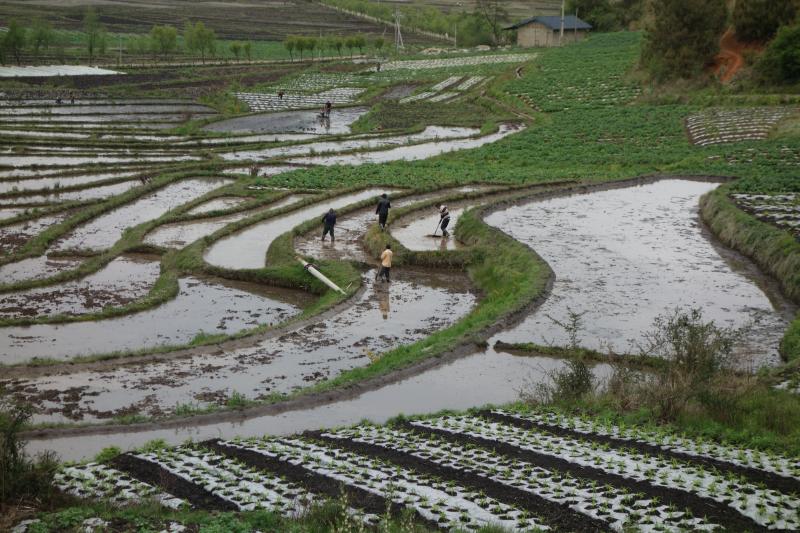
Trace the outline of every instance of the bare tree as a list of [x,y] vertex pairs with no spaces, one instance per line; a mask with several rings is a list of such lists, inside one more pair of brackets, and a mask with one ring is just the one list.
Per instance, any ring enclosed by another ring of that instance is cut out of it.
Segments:
[[477,0],[476,5],[476,12],[489,26],[491,31],[494,44],[497,45],[501,39],[502,26],[508,19],[508,12],[505,6],[505,2],[501,0]]

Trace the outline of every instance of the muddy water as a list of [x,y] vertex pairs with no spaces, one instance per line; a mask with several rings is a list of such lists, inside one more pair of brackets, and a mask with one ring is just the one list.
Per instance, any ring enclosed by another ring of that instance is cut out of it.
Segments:
[[132,114],[123,113],[119,114],[56,115],[20,116],[8,117],[9,122],[24,123],[62,123],[66,124],[79,123],[83,124],[114,123],[114,126],[118,126],[122,123],[129,124],[136,124],[142,122],[147,122],[148,126],[154,122],[170,123],[170,127],[174,127],[177,123],[185,121],[185,117],[181,114],[170,115],[168,114]]
[[97,105],[51,106],[0,107],[0,116],[21,115],[71,115],[76,114],[80,115],[103,114],[134,114],[138,113],[153,114],[160,113],[171,114],[217,113],[214,109],[205,106],[193,104],[179,105],[166,105],[152,104],[148,105],[126,104],[115,105],[111,104],[99,104]]
[[227,225],[261,212],[277,209],[287,206],[305,199],[306,195],[291,195],[281,200],[260,208],[205,220],[169,224],[161,226],[146,236],[144,240],[147,243],[166,247],[181,248],[199,239],[212,234]]
[[734,269],[702,229],[698,216],[698,198],[718,185],[681,180],[668,180],[652,184],[560,198],[514,207],[489,216],[486,221],[531,246],[550,264],[556,275],[553,292],[541,307],[516,328],[496,336],[504,341],[564,345],[569,341],[566,332],[551,320],[566,321],[570,311],[584,313],[579,343],[592,349],[639,353],[636,346],[645,344],[643,332],[651,330],[655,318],[678,307],[702,307],[705,319],[727,327],[751,326],[746,342],[738,346],[739,365],[747,367],[778,363],[777,346],[795,309],[778,299],[773,302],[746,273]]
[[180,290],[177,297],[156,308],[117,318],[99,321],[0,328],[0,361],[4,363],[19,363],[43,357],[65,360],[81,355],[105,354],[117,351],[136,350],[188,343],[199,334],[230,334],[262,324],[276,324],[301,311],[299,306],[308,301],[308,297],[300,293],[250,284],[187,277],[179,280]]
[[6,129],[0,129],[0,135],[9,136],[35,137],[69,139],[87,139],[91,136],[89,134],[39,131]]
[[370,109],[366,107],[347,107],[349,108],[334,109],[329,120],[319,119],[317,111],[293,111],[252,115],[213,123],[204,128],[208,131],[239,133],[303,133],[326,134],[343,134],[350,133],[350,125]]
[[[372,262],[372,258],[368,256],[362,245],[362,239],[369,226],[377,222],[376,207],[372,206],[366,209],[350,214],[339,217],[336,227],[336,242],[321,241],[319,232],[314,232],[295,239],[295,249],[301,254],[318,258],[336,260],[353,260],[365,263]],[[392,209],[398,209],[416,203],[455,194],[475,191],[473,186],[465,186],[395,199],[390,198]],[[392,234],[394,235],[394,223],[392,223]]]
[[25,212],[25,208],[0,208],[0,221],[1,221],[13,218]]
[[117,307],[146,296],[160,274],[160,263],[157,258],[137,256],[119,256],[100,270],[82,279],[51,286],[4,294],[0,298],[0,317],[4,318],[37,317],[60,314],[76,315],[100,311],[105,307]]
[[[475,302],[466,277],[453,274],[402,269],[392,283],[373,285],[374,271],[366,272],[364,279],[367,289],[356,304],[338,315],[264,339],[246,348],[217,350],[212,353],[162,362],[128,366],[109,371],[89,372],[42,378],[23,384],[17,382],[17,390],[37,390],[29,399],[53,413],[40,415],[38,420],[58,420],[68,412],[74,418],[92,420],[134,410],[143,414],[154,415],[171,411],[179,402],[202,405],[223,403],[233,390],[252,398],[260,398],[276,392],[289,392],[335,376],[345,370],[369,364],[371,355],[377,356],[395,347],[411,343],[451,324],[469,311]],[[71,394],[69,405],[46,399],[69,390]]]
[[83,261],[79,258],[57,257],[49,257],[44,255],[36,257],[30,258],[7,264],[0,266],[0,283],[4,284],[8,284],[35,279],[44,279],[75,268]]
[[311,143],[251,151],[234,152],[222,155],[223,159],[235,161],[252,160],[263,160],[272,158],[325,153],[332,153],[356,150],[374,150],[394,146],[400,146],[432,139],[441,139],[467,137],[479,133],[478,129],[450,127],[429,126],[421,132],[407,135],[382,137],[366,136],[348,140]]
[[243,197],[222,197],[213,199],[203,203],[186,212],[191,215],[206,213],[214,211],[222,211],[232,209],[248,201],[250,199]]
[[[163,439],[172,444],[178,444],[190,438],[199,441],[221,436],[228,438],[233,436],[252,437],[268,434],[288,435],[308,430],[315,430],[356,424],[366,419],[376,423],[383,423],[401,413],[408,415],[434,412],[444,409],[461,410],[487,404],[501,404],[518,399],[519,391],[530,390],[534,384],[546,380],[546,372],[560,368],[564,363],[555,359],[535,357],[519,357],[506,353],[490,350],[468,356],[410,378],[362,394],[354,398],[312,408],[294,410],[278,414],[268,414],[231,422],[221,422],[198,425],[194,424],[175,428],[79,437],[63,437],[50,440],[29,440],[29,451],[34,452],[49,449],[56,450],[64,460],[76,460],[93,457],[106,446],[121,446],[123,450],[138,447],[153,439]],[[610,368],[598,365],[593,372],[601,379],[609,374]]]
[[84,189],[26,196],[16,196],[8,198],[0,198],[1,205],[16,205],[47,204],[71,201],[82,201],[106,199],[123,193],[142,184],[137,180],[133,180],[107,185],[98,185]]
[[211,145],[209,146],[236,144],[272,142],[289,142],[304,141],[318,139],[320,136],[316,134],[266,134],[262,135],[241,135],[229,137],[204,139],[198,139],[187,140],[176,144],[181,145],[190,144]]
[[126,229],[159,217],[178,206],[229,183],[228,179],[209,179],[193,178],[170,184],[147,196],[100,216],[75,230],[56,244],[56,248],[61,250],[76,249],[87,249],[98,250],[111,247],[122,235]]
[[330,166],[335,165],[358,165],[370,163],[382,163],[401,160],[410,161],[425,159],[440,155],[449,152],[474,148],[495,142],[509,135],[520,131],[519,126],[501,125],[499,131],[493,134],[475,138],[425,143],[411,146],[403,146],[387,150],[335,156],[312,156],[289,160],[293,163]]
[[[429,214],[401,220],[398,224],[393,224],[391,232],[393,237],[410,250],[452,250],[462,247],[452,235],[459,217],[465,211],[466,207],[455,207],[450,210],[451,220],[446,230],[451,234],[448,238],[442,237],[443,233],[439,227],[440,217],[438,208],[432,208]],[[435,234],[440,237],[430,237]]]
[[[66,220],[73,212],[69,211],[51,215],[47,215],[21,222],[0,227],[0,252],[7,254],[13,253],[29,240],[49,228]],[[0,283],[3,283],[2,268],[0,268]]]
[[20,180],[0,180],[0,193],[6,193],[16,191],[24,191],[28,190],[35,191],[46,189],[86,185],[110,179],[129,177],[135,176],[136,172],[112,172],[104,173],[66,176],[50,177],[31,177]]
[[172,155],[149,155],[145,152],[139,155],[121,156],[96,155],[88,156],[77,156],[59,155],[55,156],[41,155],[24,155],[0,156],[0,165],[13,167],[26,168],[37,166],[74,166],[94,164],[131,164],[165,162],[192,161],[200,160],[198,156],[176,154]]
[[278,218],[265,220],[229,237],[223,239],[210,246],[206,252],[204,258],[208,263],[221,267],[235,269],[260,268],[265,265],[266,252],[274,239],[305,221],[316,218],[321,219],[329,208],[340,209],[350,204],[372,198],[376,199],[383,192],[394,192],[390,190],[373,188],[337,197],[323,203],[310,206],[284,215]]

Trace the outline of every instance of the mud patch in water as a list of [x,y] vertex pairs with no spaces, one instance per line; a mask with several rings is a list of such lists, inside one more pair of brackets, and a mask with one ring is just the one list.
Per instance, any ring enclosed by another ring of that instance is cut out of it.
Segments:
[[0,359],[4,363],[19,363],[39,358],[66,360],[81,355],[93,355],[124,351],[156,348],[160,346],[185,344],[201,334],[230,334],[262,324],[276,324],[301,311],[300,307],[308,301],[308,297],[301,293],[257,285],[191,277],[179,279],[180,291],[177,297],[156,308],[117,318],[100,321],[36,325],[25,327],[0,328],[3,337],[0,341]]
[[29,258],[0,266],[0,279],[3,284],[17,283],[23,281],[48,278],[65,271],[72,270],[78,267],[83,260],[79,258],[67,257],[49,257],[43,255],[37,257]]
[[111,247],[122,235],[126,229],[161,216],[177,206],[199,197],[231,182],[226,179],[207,179],[193,178],[170,184],[147,196],[103,215],[80,227],[59,242],[55,248],[60,250],[77,249],[99,250]]
[[318,111],[295,111],[259,114],[217,122],[204,127],[208,131],[239,133],[303,133],[326,134],[343,134],[350,133],[349,126],[368,111],[368,107],[347,107],[333,110],[330,119],[320,119]]
[[248,198],[240,197],[219,197],[205,202],[189,210],[187,214],[192,215],[206,213],[214,211],[222,211],[235,208],[248,201]]
[[581,344],[591,349],[638,353],[637,345],[645,344],[643,332],[650,331],[657,316],[672,312],[677,306],[703,308],[705,320],[713,320],[720,326],[749,328],[745,343],[737,348],[741,366],[747,368],[779,362],[777,347],[795,309],[784,301],[776,307],[753,280],[731,268],[703,231],[698,216],[698,198],[718,185],[682,180],[667,180],[652,184],[565,197],[513,207],[487,217],[487,222],[534,248],[553,268],[556,278],[552,293],[539,309],[513,330],[497,335],[502,341],[563,345],[568,343],[567,333],[549,318],[565,322],[569,311],[586,312],[582,320]]
[[61,314],[77,315],[100,311],[106,307],[117,307],[146,296],[160,274],[160,262],[156,259],[132,255],[118,257],[100,270],[82,279],[51,286],[4,294],[0,298],[0,318],[29,318]]

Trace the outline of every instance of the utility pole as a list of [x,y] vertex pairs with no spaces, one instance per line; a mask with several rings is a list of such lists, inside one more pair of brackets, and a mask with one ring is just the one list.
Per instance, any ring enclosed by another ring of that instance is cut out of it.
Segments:
[[565,24],[565,0],[562,0],[561,11],[560,31],[559,40],[559,46],[561,46],[563,41]]
[[395,44],[396,52],[399,52],[399,50],[404,48],[400,25],[400,15],[399,10],[395,10]]

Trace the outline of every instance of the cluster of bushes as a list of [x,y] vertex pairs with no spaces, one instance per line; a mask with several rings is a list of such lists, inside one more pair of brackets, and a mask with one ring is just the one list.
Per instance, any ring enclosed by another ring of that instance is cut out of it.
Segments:
[[301,61],[303,58],[303,53],[308,52],[313,57],[314,52],[317,51],[321,54],[325,51],[332,55],[335,51],[341,57],[343,49],[347,49],[352,57],[355,50],[358,50],[360,54],[364,55],[364,50],[371,46],[374,50],[376,54],[380,54],[387,42],[381,36],[369,43],[364,35],[356,35],[349,37],[342,37],[336,36],[322,37],[291,35],[284,40],[284,47],[289,51],[291,59],[294,59],[294,53],[297,52]]
[[566,9],[568,13],[573,14],[577,13],[579,17],[592,25],[594,31],[605,32],[628,29],[642,18],[644,10],[644,0],[568,0]]
[[[719,40],[731,19],[739,41],[765,43],[774,38],[756,65],[756,71],[762,81],[773,84],[793,83],[800,80],[800,26],[797,21],[799,0],[738,0],[735,4],[733,11],[729,13],[727,0],[706,0],[702,2],[686,2],[682,0],[661,0],[651,4],[651,21],[647,28],[647,34],[641,57],[642,64],[656,81],[681,78],[687,79],[696,77],[711,62],[719,51]],[[591,4],[602,0],[585,0]]]
[[60,53],[63,54],[63,41],[53,29],[49,23],[42,19],[35,19],[29,27],[24,27],[16,19],[12,19],[5,34],[0,39],[0,61],[4,64],[8,61],[13,61],[20,65],[23,52],[28,52],[38,59],[43,52],[47,52],[52,47],[58,47]]

